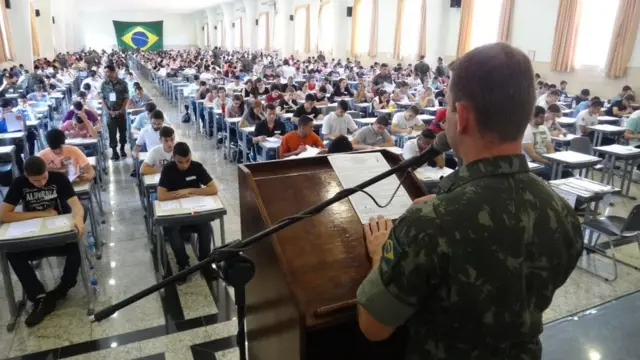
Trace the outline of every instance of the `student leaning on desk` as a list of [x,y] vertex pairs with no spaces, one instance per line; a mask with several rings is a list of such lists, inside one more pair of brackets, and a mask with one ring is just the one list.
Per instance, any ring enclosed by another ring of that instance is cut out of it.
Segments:
[[44,160],[48,170],[66,174],[72,181],[85,182],[92,181],[95,177],[95,171],[88,158],[79,148],[69,145],[65,145],[66,137],[64,132],[59,129],[50,129],[45,136],[49,148],[43,150],[37,155]]
[[[215,183],[202,164],[192,160],[189,146],[183,142],[177,142],[173,149],[174,160],[163,167],[158,185],[157,197],[159,201],[167,201],[196,196],[209,196],[216,195],[218,191]],[[198,260],[200,261],[206,258],[211,251],[211,245],[213,233],[210,223],[203,223],[185,226],[169,226],[164,228],[164,232],[169,235],[170,242],[180,272],[189,267],[189,260],[181,234],[186,232],[198,234],[199,248]],[[205,278],[212,279],[215,275],[211,267],[203,267],[202,272]]]
[[[12,183],[0,208],[0,221],[7,223],[54,216],[62,214],[72,214],[74,221],[74,226],[80,239],[84,234],[85,212],[75,193],[70,181],[65,174],[48,171],[44,159],[33,155],[25,163],[25,174],[15,179]],[[55,310],[57,301],[65,297],[69,290],[75,287],[81,263],[80,250],[77,243],[69,243],[63,246],[7,254],[8,259],[25,292],[27,298],[34,306],[24,322],[29,327],[34,326],[43,321],[46,316]],[[46,292],[29,261],[45,256],[65,256],[66,260],[60,284],[50,292]],[[21,203],[23,211],[14,210]]]
[[140,175],[148,175],[160,173],[165,165],[173,161],[173,151],[175,143],[175,132],[173,128],[164,125],[160,130],[159,133],[161,144],[152,148],[148,153],[140,168]]

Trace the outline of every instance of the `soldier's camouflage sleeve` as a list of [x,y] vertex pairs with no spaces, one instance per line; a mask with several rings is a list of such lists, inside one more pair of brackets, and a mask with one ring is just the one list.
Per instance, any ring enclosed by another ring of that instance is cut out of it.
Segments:
[[440,228],[434,209],[437,200],[412,206],[398,219],[391,232],[390,237],[383,247],[383,254],[378,268],[373,269],[361,285],[357,293],[358,303],[366,309],[378,322],[391,327],[397,327],[405,323],[408,318],[418,309],[423,298],[427,296],[433,288],[433,280],[440,276],[438,268],[439,258],[447,247],[437,230]]

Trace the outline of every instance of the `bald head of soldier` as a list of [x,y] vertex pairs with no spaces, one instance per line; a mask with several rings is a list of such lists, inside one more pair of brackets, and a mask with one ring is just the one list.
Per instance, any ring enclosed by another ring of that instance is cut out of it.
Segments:
[[503,155],[520,154],[523,134],[532,115],[535,99],[532,65],[528,56],[516,48],[504,43],[495,43],[476,48],[457,60],[450,68],[452,75],[447,96],[448,107],[446,125],[448,142],[465,163],[484,158]]

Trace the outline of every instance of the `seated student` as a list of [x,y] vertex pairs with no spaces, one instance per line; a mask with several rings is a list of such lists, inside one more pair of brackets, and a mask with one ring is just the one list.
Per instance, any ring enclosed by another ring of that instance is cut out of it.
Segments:
[[130,98],[126,108],[131,109],[140,109],[144,107],[148,103],[153,101],[149,95],[144,91],[140,83],[136,82],[134,84],[134,94]]
[[329,94],[333,93],[334,90],[332,86],[331,85],[331,81],[329,77],[325,77],[321,80],[320,85],[320,87],[324,86],[326,90],[325,93],[325,94]]
[[344,135],[340,135],[334,139],[329,145],[326,151],[330,154],[342,153],[351,152],[355,150],[350,140]]
[[96,176],[95,171],[89,160],[82,150],[77,147],[69,145],[65,145],[66,138],[65,134],[62,130],[54,128],[48,131],[45,136],[47,143],[49,147],[39,152],[38,156],[44,160],[48,170],[65,174],[70,178],[75,178],[74,182],[85,182],[93,180]]
[[[588,102],[589,100],[590,94],[590,90],[588,89],[582,89],[580,93],[572,98],[572,105],[574,108],[573,117],[575,118],[579,112],[580,111],[576,112],[577,108],[577,106],[581,105],[584,102]],[[586,110],[586,107],[583,109],[582,110]]]
[[[548,129],[543,125],[545,120],[545,112],[544,108],[540,106],[536,106],[533,117],[525,130],[523,138],[523,151],[528,160],[543,165],[542,169],[536,171],[536,174],[547,181],[551,180],[552,170],[551,163],[541,155],[546,154],[550,154],[554,152],[554,147],[551,140],[551,135]],[[563,178],[573,176],[570,170],[564,168],[562,175]]]
[[30,94],[27,96],[27,100],[30,101],[41,103],[49,103],[49,94],[45,91],[43,86],[41,85],[35,85],[34,88],[34,92]]
[[438,107],[438,103],[435,97],[434,96],[433,90],[431,87],[427,87],[427,88],[420,92],[418,98],[418,108]]
[[241,92],[244,88],[244,86],[241,82],[241,76],[237,75],[234,78],[233,82],[229,83],[226,88],[227,92],[233,94]]
[[558,89],[560,92],[560,96],[563,97],[568,97],[567,89],[568,83],[567,81],[563,80],[560,83],[560,88]]
[[[270,137],[279,139],[287,133],[285,124],[277,118],[277,111],[274,104],[265,104],[266,119],[259,122],[255,127],[253,140],[254,145],[265,141]],[[275,153],[267,153],[265,157],[268,160],[275,159],[276,157]],[[260,156],[263,150],[261,147],[254,147]]]
[[407,81],[410,87],[414,88],[418,88],[422,86],[423,84],[420,78],[420,73],[416,72],[413,72],[412,76]]
[[156,146],[160,145],[160,139],[159,132],[161,128],[165,125],[164,120],[164,115],[161,110],[154,110],[151,114],[151,119],[150,123],[142,129],[136,141],[136,143],[132,151],[133,157],[137,159],[141,151],[147,151],[151,149]]
[[634,111],[631,106],[635,101],[635,97],[632,93],[631,94],[625,95],[623,99],[614,102],[606,109],[604,113],[606,116],[619,117],[630,114]]
[[[20,115],[25,122],[36,120],[37,118],[31,107],[28,103],[26,96],[23,92],[18,95],[18,105],[15,110],[16,113]],[[35,143],[38,137],[35,129],[27,127],[27,133],[26,137],[29,151],[29,155],[35,155]],[[9,106],[6,103],[5,106]]]
[[[440,81],[440,77],[437,75],[435,75],[431,80],[430,84],[428,84],[428,86],[432,88],[435,91],[442,89],[442,86]],[[423,83],[423,86],[427,87],[427,82]]]
[[242,117],[245,112],[245,102],[243,97],[239,94],[234,94],[232,98],[231,106],[226,107],[225,112],[225,118],[235,118]]
[[280,100],[277,104],[277,113],[293,113],[298,108],[299,104],[296,98],[296,94],[293,88],[288,88],[284,95],[284,98]]
[[[548,129],[553,137],[562,136],[567,132],[558,124],[557,119],[562,118],[562,112],[560,108],[557,104],[551,104],[546,111],[544,126]],[[538,107],[536,105],[536,109],[534,109],[534,114]],[[543,106],[538,108],[544,110]]]
[[145,112],[141,113],[137,115],[132,125],[131,124],[131,129],[133,134],[138,135],[140,131],[150,123],[150,115],[157,109],[157,105],[154,103],[147,103],[145,106]]
[[409,91],[409,84],[405,81],[400,81],[396,83],[396,88],[393,92],[391,99],[394,102],[399,103],[415,102],[415,98]]
[[[403,148],[403,157],[405,160],[419,155],[431,146],[436,137],[436,133],[429,129],[424,129],[417,137],[406,142]],[[435,159],[427,161],[427,165],[431,167],[438,167],[440,168],[447,167],[455,170],[457,166],[457,162],[453,156],[449,157],[445,157],[445,154],[440,154]]]
[[420,119],[416,118],[419,113],[419,108],[414,105],[409,107],[406,111],[397,113],[393,117],[391,127],[391,133],[395,135],[411,134],[414,131],[422,131],[425,127],[424,123]]
[[589,100],[583,101],[574,108],[572,116],[577,119],[579,113],[581,112],[588,109],[589,107],[589,101],[602,101],[599,97],[595,96]]
[[379,91],[378,89],[378,95],[373,99],[372,104],[374,110],[376,110],[387,109],[391,103],[389,98],[389,94],[384,90],[380,89]]
[[591,101],[588,109],[580,112],[576,118],[576,135],[581,136],[588,136],[591,140],[593,142],[594,133],[587,128],[598,124],[598,119],[603,103],[600,101]]
[[347,135],[348,131],[355,132],[358,128],[351,116],[346,113],[348,110],[348,102],[344,100],[340,100],[338,103],[335,111],[331,113],[323,119],[323,124],[321,132],[325,140],[331,140],[341,135]]
[[[74,242],[57,247],[10,253],[7,253],[7,258],[20,282],[27,298],[33,305],[30,313],[25,320],[26,327],[32,327],[42,322],[44,318],[55,310],[57,301],[65,297],[68,292],[77,284],[77,279],[81,264],[81,254],[78,244]],[[83,207],[77,197],[69,180],[66,175],[48,171],[44,160],[40,157],[32,156],[25,161],[25,174],[15,179],[11,184],[0,209],[0,221],[7,223],[54,216],[61,214],[72,214],[74,227],[81,239],[84,235],[84,227],[85,213]],[[47,256],[66,257],[60,284],[47,293],[37,276],[30,261]],[[19,204],[22,204],[22,212],[14,211]]]
[[175,143],[175,132],[173,128],[164,125],[160,130],[159,133],[161,144],[152,148],[148,153],[140,168],[140,174],[144,176],[145,175],[160,173],[162,169],[165,165],[173,160],[173,150]]
[[298,120],[298,130],[289,132],[282,138],[280,149],[280,157],[283,158],[299,154],[306,151],[308,146],[324,149],[325,147],[320,137],[313,132],[314,127],[312,118],[308,116],[301,116]]
[[[163,167],[159,181],[157,195],[159,201],[165,201],[197,196],[203,196],[216,195],[218,191],[215,182],[201,163],[192,160],[190,148],[186,143],[178,141],[173,148],[173,160]],[[210,223],[203,223],[194,225],[163,227],[164,233],[169,235],[171,247],[175,256],[179,272],[189,267],[189,260],[181,234],[183,232],[196,233],[198,237],[198,261],[204,260],[211,251],[211,243],[213,239],[213,233]],[[213,279],[215,275],[211,267],[207,266],[201,270],[206,279]]]
[[280,100],[284,99],[284,95],[280,92],[281,88],[279,84],[273,83],[270,88],[271,92],[265,97],[265,103],[275,103],[277,104]]
[[621,100],[627,95],[634,95],[634,93],[632,89],[629,85],[625,85],[622,89],[622,92],[618,93],[614,96],[612,97],[611,102],[612,103]]
[[266,117],[263,111],[262,104],[261,100],[254,100],[251,107],[245,111],[240,122],[240,127],[255,126],[260,122],[264,120]]
[[74,109],[76,112],[73,119],[65,121],[60,127],[60,130],[64,131],[65,135],[70,138],[98,138],[98,133],[89,120],[86,112],[82,111],[78,111]]
[[560,96],[560,92],[556,89],[552,90],[551,90],[547,93],[540,96],[537,101],[536,105],[540,106],[546,109],[552,104],[557,104],[557,102]]
[[218,97],[213,100],[213,108],[216,110],[220,110],[224,113],[226,112],[226,108],[233,106],[233,102],[232,99],[227,97],[226,94],[226,90],[224,87],[220,86],[217,91],[217,96]]
[[428,128],[433,131],[437,134],[442,131],[446,131],[445,126],[447,114],[447,108],[445,107],[443,108],[439,108],[436,112],[435,118],[433,120],[429,125]]
[[352,142],[355,148],[362,148],[371,149],[377,147],[391,147],[395,146],[393,139],[386,129],[390,120],[385,116],[379,116],[372,125],[361,128],[356,132]]
[[252,96],[256,99],[267,96],[270,92],[269,88],[266,87],[262,79],[258,78],[259,79],[255,79],[253,88],[252,89]]
[[324,86],[320,86],[317,91],[315,95],[315,105],[324,106],[324,105],[328,105],[329,103],[327,95],[327,88]]
[[80,91],[84,91],[88,100],[92,101],[95,100],[100,100],[99,94],[97,89],[94,89],[91,84],[87,83],[86,83],[81,86],[82,90]]
[[75,118],[78,113],[84,113],[94,128],[99,129],[101,126],[101,121],[99,116],[96,116],[95,112],[88,108],[79,100],[73,102],[72,108],[67,111],[62,119],[62,123],[64,123]]
[[330,96],[329,101],[333,102],[337,99],[351,98],[354,97],[353,91],[351,89],[348,85],[348,81],[344,78],[340,78],[338,81],[338,85],[333,91]]
[[292,117],[292,121],[294,124],[298,124],[298,119],[302,117],[302,116],[306,116],[310,117],[315,120],[321,120],[325,117],[320,113],[320,110],[315,106],[315,102],[316,98],[314,94],[307,94],[305,98],[305,102],[296,109]]
[[[624,139],[628,141],[630,146],[634,146],[636,148],[640,148],[640,110],[633,113],[628,120],[626,124],[626,130],[624,135]],[[632,176],[633,180],[640,180],[640,162],[634,171]]]
[[[22,123],[19,129],[12,129],[12,132],[17,132],[26,131],[26,124],[21,114],[12,111],[13,105],[11,99],[3,98],[0,101],[1,114],[0,123],[0,134],[8,133],[9,131],[6,117],[12,116]],[[4,140],[0,140],[0,144],[9,145],[15,145],[14,152],[16,164],[20,173],[22,173],[24,161],[23,159],[24,147],[22,140],[13,140],[8,139]],[[27,141],[30,148],[35,146],[35,137],[31,136],[30,138],[28,135]]]
[[282,92],[287,92],[287,89],[292,88],[294,93],[295,92],[299,89],[298,88],[294,81],[294,77],[293,76],[289,76],[288,78],[287,76],[287,82],[281,86]]

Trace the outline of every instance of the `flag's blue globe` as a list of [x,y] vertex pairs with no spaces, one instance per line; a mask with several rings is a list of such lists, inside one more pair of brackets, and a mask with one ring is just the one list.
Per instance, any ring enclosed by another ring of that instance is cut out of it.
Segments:
[[142,48],[148,45],[149,41],[149,37],[148,36],[145,32],[141,31],[135,31],[131,36],[131,42],[134,44],[136,48]]

